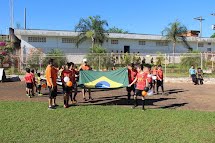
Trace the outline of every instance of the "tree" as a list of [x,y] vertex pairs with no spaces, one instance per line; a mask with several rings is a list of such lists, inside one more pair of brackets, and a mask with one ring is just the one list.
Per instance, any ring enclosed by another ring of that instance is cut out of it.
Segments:
[[60,66],[65,65],[65,64],[67,61],[66,57],[64,53],[64,52],[59,49],[53,49],[49,52],[48,52],[44,60],[43,61],[43,67],[47,65],[49,60],[50,59],[54,59],[54,64],[55,62],[56,66]]
[[99,69],[99,70],[104,68],[107,69],[112,66],[113,66],[113,64],[111,60],[111,55],[108,53],[107,52],[105,48],[104,48],[100,45],[95,44],[94,47],[89,48],[91,49],[89,53],[88,53],[86,57],[88,61],[93,68],[94,69]]
[[[164,34],[166,36],[166,40],[171,41],[173,44],[173,56],[174,58],[176,48],[176,44],[180,41],[184,42],[187,46],[186,38],[183,35],[187,33],[187,28],[179,22],[177,21],[174,22],[169,24],[168,27],[167,27],[162,31],[162,35]],[[190,50],[190,47],[189,48]]]
[[211,37],[211,38],[215,38],[215,32]]
[[108,33],[121,33],[125,34],[129,32],[128,31],[124,31],[123,29],[118,28],[114,26],[115,27],[109,28]]
[[92,47],[94,47],[94,44],[99,44],[101,45],[104,41],[106,37],[105,34],[106,33],[105,26],[108,26],[108,24],[106,20],[101,20],[101,17],[99,16],[91,16],[85,19],[81,18],[79,21],[79,22],[75,27],[75,31],[79,32],[78,36],[77,37],[76,46],[78,47],[79,44],[90,38],[92,42]]

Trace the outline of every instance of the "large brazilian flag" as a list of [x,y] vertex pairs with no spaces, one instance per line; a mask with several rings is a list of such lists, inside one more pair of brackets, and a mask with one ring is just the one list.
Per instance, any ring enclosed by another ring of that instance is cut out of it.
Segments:
[[106,72],[100,71],[80,71],[79,84],[82,85],[83,85],[88,88],[107,88],[111,89],[112,88],[116,88],[127,87],[129,83],[128,82],[128,72],[127,68],[122,68],[117,70],[111,71],[104,71]]

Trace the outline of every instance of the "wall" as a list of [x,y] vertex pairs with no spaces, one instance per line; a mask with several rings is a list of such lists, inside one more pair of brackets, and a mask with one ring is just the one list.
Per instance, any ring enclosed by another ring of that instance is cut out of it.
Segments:
[[[28,53],[30,48],[41,48],[44,53],[46,53],[53,49],[57,48],[60,49],[66,53],[88,53],[89,51],[89,47],[91,47],[91,42],[92,41],[88,40],[79,45],[79,48],[76,47],[75,43],[62,43],[62,38],[64,37],[53,37],[55,36],[50,37],[46,37],[46,42],[44,43],[35,42],[29,43],[28,40],[28,36],[21,36],[21,43],[22,51],[25,53],[23,54]],[[145,41],[145,45],[139,45],[139,40],[131,39],[118,39],[118,44],[111,44],[111,39],[107,39],[103,44],[103,48],[104,47],[110,52],[113,50],[115,53],[118,49],[118,52],[123,51],[124,53],[124,46],[130,46],[130,52],[133,53],[133,52],[138,53],[136,52],[145,53],[157,53],[158,51],[162,53],[172,53],[172,43],[170,42],[169,41],[168,46],[156,46],[156,41],[150,40],[142,40],[140,41]],[[207,52],[207,48],[211,48],[213,52],[214,50],[215,52],[215,43],[211,43],[211,45],[208,45],[208,42],[204,42],[204,47],[197,47],[197,42],[188,42],[189,44],[194,50],[198,50],[202,52]],[[177,43],[176,49],[176,53],[181,53],[186,52],[189,50],[181,43]]]

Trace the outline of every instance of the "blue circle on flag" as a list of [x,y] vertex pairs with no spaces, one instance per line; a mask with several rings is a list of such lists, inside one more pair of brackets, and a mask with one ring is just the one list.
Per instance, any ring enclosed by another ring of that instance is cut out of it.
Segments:
[[97,88],[110,88],[110,84],[106,81],[102,81],[98,82],[95,86]]

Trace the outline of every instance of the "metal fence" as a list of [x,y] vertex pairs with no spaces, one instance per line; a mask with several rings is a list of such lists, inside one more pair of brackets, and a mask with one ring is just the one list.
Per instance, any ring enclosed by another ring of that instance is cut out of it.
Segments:
[[81,64],[83,59],[86,58],[93,69],[98,70],[111,70],[114,66],[114,68],[125,67],[126,65],[131,63],[138,64],[163,65],[162,66],[166,77],[188,77],[188,71],[191,65],[193,65],[197,68],[202,68],[206,75],[213,75],[215,59],[215,53],[187,53],[165,54],[146,54],[142,53],[130,54],[126,53],[121,54],[117,53],[107,53],[93,54],[95,53],[87,54],[78,54],[77,53],[73,54],[57,55],[37,54],[22,55],[20,56],[12,55],[6,59],[9,61],[3,61],[1,65],[7,69],[7,74],[20,74],[25,71],[23,70],[27,67],[37,70],[44,73],[44,71],[49,59],[51,58],[55,59],[56,67],[60,67],[67,62],[71,62],[76,63],[77,67]]

